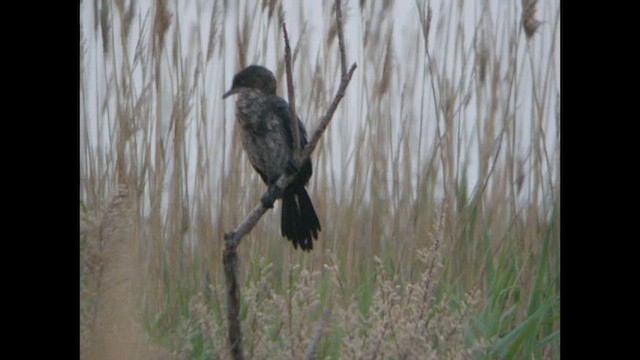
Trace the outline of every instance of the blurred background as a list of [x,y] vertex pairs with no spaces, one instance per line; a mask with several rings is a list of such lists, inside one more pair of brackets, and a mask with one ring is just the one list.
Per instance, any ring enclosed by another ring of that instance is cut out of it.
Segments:
[[[312,158],[315,170],[308,187],[323,229],[311,253],[296,251],[280,234],[280,205],[267,213],[240,245],[245,352],[255,358],[301,358],[319,326],[324,331],[315,353],[322,358],[559,358],[560,94],[560,12],[558,0],[348,1],[342,4],[347,64],[358,63],[348,90]],[[80,80],[81,352],[89,359],[118,343],[105,341],[107,329],[126,325],[144,353],[150,346],[170,358],[227,358],[225,298],[222,264],[223,234],[233,229],[257,203],[265,188],[244,154],[235,128],[235,99],[221,100],[235,73],[249,64],[265,65],[277,74],[279,95],[287,99],[282,21],[286,22],[293,53],[297,112],[311,135],[338,88],[340,64],[333,1],[184,1],[84,0],[80,6]],[[116,279],[119,288],[105,286]]]

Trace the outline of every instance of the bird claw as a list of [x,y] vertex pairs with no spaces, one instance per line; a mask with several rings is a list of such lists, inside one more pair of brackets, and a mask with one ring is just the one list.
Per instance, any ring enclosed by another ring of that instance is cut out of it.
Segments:
[[269,186],[267,191],[263,197],[261,198],[261,202],[264,207],[267,208],[273,208],[273,205],[275,201],[280,195],[282,191],[278,186],[274,184]]
[[288,175],[292,175],[298,172],[300,170],[299,169],[295,160],[293,159],[289,159],[285,168],[285,173]]

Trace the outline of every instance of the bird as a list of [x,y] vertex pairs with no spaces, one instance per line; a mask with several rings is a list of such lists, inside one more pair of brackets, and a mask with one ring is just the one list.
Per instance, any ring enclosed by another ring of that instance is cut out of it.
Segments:
[[[312,174],[312,161],[308,159],[298,167],[294,158],[294,148],[289,104],[276,94],[277,83],[274,74],[268,68],[258,65],[250,65],[234,75],[231,89],[223,95],[223,100],[232,95],[237,95],[236,106],[236,119],[239,126],[242,144],[251,164],[268,187],[267,194],[260,199],[265,207],[271,208],[276,199],[282,199],[281,234],[290,241],[295,249],[299,247],[304,251],[313,250],[313,239],[317,239],[321,228],[319,220],[310,198],[305,188]],[[284,189],[277,188],[276,182],[283,173],[291,174],[297,173],[295,179]],[[301,150],[308,143],[306,129],[298,117],[297,121]]]

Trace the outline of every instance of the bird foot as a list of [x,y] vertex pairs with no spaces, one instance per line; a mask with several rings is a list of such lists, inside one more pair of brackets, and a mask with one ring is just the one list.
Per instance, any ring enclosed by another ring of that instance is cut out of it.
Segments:
[[261,201],[262,205],[266,208],[273,208],[273,205],[276,199],[281,195],[282,191],[278,186],[274,184],[269,186],[266,193],[265,194],[261,199]]
[[288,160],[287,165],[285,168],[285,172],[287,175],[291,175],[296,174],[299,170],[299,169],[295,160],[293,158]]

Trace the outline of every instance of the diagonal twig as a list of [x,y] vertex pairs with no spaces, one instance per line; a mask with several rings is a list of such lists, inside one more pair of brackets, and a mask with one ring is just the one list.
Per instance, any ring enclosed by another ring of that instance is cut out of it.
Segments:
[[284,34],[285,44],[285,60],[287,79],[288,98],[289,102],[290,120],[291,118],[290,125],[293,138],[293,142],[294,158],[296,162],[296,166],[299,166],[298,158],[300,154],[300,143],[299,130],[295,106],[295,96],[292,77],[291,51],[289,42],[288,33],[286,28],[286,24],[283,20],[282,25]]
[[336,19],[339,45],[341,62],[341,74],[343,78],[347,73],[346,54],[344,42],[344,38],[342,21],[341,0],[336,0],[335,6],[336,8]]

